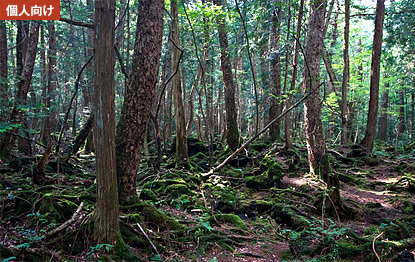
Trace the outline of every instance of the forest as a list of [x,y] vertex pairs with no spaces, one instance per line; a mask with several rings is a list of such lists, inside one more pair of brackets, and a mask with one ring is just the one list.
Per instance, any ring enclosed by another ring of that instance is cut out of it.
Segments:
[[415,2],[408,0],[60,0],[60,20],[0,20],[0,261],[374,261],[413,262],[415,253],[415,69]]

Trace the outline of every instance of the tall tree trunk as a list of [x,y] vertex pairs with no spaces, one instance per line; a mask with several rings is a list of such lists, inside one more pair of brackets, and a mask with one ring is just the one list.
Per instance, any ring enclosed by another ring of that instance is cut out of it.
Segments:
[[[272,11],[272,23],[271,44],[271,48],[272,52],[271,57],[271,70],[272,74],[271,79],[272,84],[271,93],[273,97],[271,97],[271,103],[269,113],[269,119],[272,120],[276,117],[281,113],[281,66],[279,46],[280,38],[280,21],[282,12],[280,7],[281,1],[280,0],[276,0],[275,3],[277,9]],[[281,141],[280,130],[280,121],[276,121],[276,123],[272,125],[269,130],[270,134],[270,140],[274,142]]]
[[172,40],[175,42],[171,44],[172,52],[172,62],[171,64],[172,72],[177,72],[174,76],[172,80],[172,86],[174,102],[175,118],[176,142],[176,163],[187,161],[188,156],[187,149],[186,127],[185,114],[182,95],[183,93],[181,83],[180,70],[181,72],[179,63],[181,50],[180,49],[180,37],[178,21],[178,4],[176,0],[171,1],[171,14],[172,18],[171,27]]
[[49,41],[48,64],[48,78],[46,103],[46,107],[49,109],[49,113],[45,120],[44,140],[45,138],[47,144],[51,143],[51,134],[56,126],[57,121],[56,120],[56,111],[55,104],[57,80],[56,69],[57,60],[56,62],[57,51],[56,36],[54,22],[50,21],[48,26],[49,34]]
[[327,171],[323,165],[322,160],[325,155],[326,146],[324,140],[321,117],[320,95],[319,90],[315,90],[319,87],[319,80],[318,82],[319,73],[320,59],[319,55],[321,51],[323,40],[322,29],[324,25],[324,18],[326,2],[323,0],[313,1],[312,8],[312,12],[310,15],[306,41],[305,54],[306,65],[304,69],[304,77],[303,84],[305,93],[314,92],[309,98],[305,100],[304,107],[304,114],[305,122],[309,164],[311,173],[318,175],[324,175]]
[[[10,122],[17,124],[23,124],[23,113],[20,106],[26,104],[27,96],[31,82],[36,58],[38,38],[39,38],[39,22],[33,21],[28,42],[27,53],[25,61],[20,80],[17,85],[17,93],[15,101],[15,105],[11,114],[10,118]],[[6,135],[3,139],[1,146],[1,156],[5,159],[10,159],[12,150],[15,144],[16,137],[12,135]],[[12,133],[16,133],[19,130],[15,127],[12,131]]]
[[412,90],[411,95],[411,112],[410,129],[410,136],[411,142],[413,141],[414,137],[414,128],[415,122],[414,124],[415,116],[415,94],[414,90]]
[[321,104],[319,90],[319,78],[320,56],[323,45],[324,18],[326,5],[326,0],[317,0],[312,2],[312,8],[309,21],[306,40],[305,55],[306,65],[304,71],[304,90],[308,93],[313,92],[308,99],[305,100],[304,105],[305,132],[306,136],[308,155],[308,160],[311,173],[320,177],[327,183],[327,187],[329,191],[329,195],[333,203],[336,208],[341,207],[341,205],[338,176],[332,172],[326,150],[321,117]]
[[[89,109],[91,106],[92,101],[91,97],[92,93],[91,86],[92,86],[90,81],[84,88],[83,96],[84,100],[84,102],[83,106]],[[87,35],[87,42],[88,46],[86,55],[86,59],[90,59],[88,58],[93,55],[94,38],[94,34],[93,30],[88,30]],[[85,152],[88,153],[93,152],[95,151],[94,136],[94,132],[89,132],[85,146]],[[87,73],[89,79],[93,79],[94,61],[91,61],[88,65],[86,69],[86,75]],[[93,10],[94,3],[93,0],[87,0],[87,6],[88,10]],[[91,12],[89,19],[93,20],[93,13]],[[126,61],[128,64],[128,59]]]
[[[259,130],[259,104],[258,93],[257,80],[257,75],[255,67],[255,61],[256,53],[254,53],[251,57],[251,51],[249,37],[248,35],[246,23],[243,15],[239,8],[239,5],[237,0],[235,0],[236,9],[239,14],[242,21],[242,25],[245,33],[246,42],[247,46],[247,52],[251,70],[253,81],[253,85],[255,100],[255,130],[254,134],[257,134]],[[246,4],[244,4],[244,14],[246,14]]]
[[123,243],[120,231],[119,222],[119,208],[115,155],[115,92],[114,68],[115,64],[114,51],[114,32],[116,0],[96,0],[95,5],[95,62],[94,64],[95,68],[94,113],[96,117],[95,126],[96,152],[97,201],[94,213],[94,219],[95,225],[94,238],[98,244],[104,244],[119,245]]
[[406,90],[403,89],[399,90],[399,123],[398,132],[398,136],[400,139],[403,135],[405,131],[406,126],[405,115],[405,91]]
[[378,138],[383,141],[387,141],[388,121],[388,115],[387,110],[388,112],[389,96],[389,83],[385,83],[385,90],[383,93],[381,98],[380,115],[378,123]]
[[191,136],[192,132],[192,127],[194,119],[194,111],[195,106],[194,104],[195,99],[196,89],[199,83],[202,71],[200,67],[199,68],[197,71],[197,75],[192,87],[189,97],[189,101],[188,106],[189,114],[187,120],[186,128],[187,136]]
[[[8,64],[7,66],[8,58],[7,39],[7,35],[6,22],[4,21],[0,21],[0,106],[3,108],[7,101],[8,95],[7,96],[8,90]],[[2,113],[0,120],[4,120],[3,116],[6,115]]]
[[377,0],[375,23],[375,28],[373,44],[372,53],[371,77],[370,82],[370,93],[369,108],[365,136],[361,144],[370,151],[372,151],[374,143],[374,139],[376,134],[376,128],[378,109],[379,86],[380,78],[380,63],[382,42],[383,30],[383,25],[385,9],[385,0]]
[[348,140],[347,129],[348,125],[347,124],[348,119],[347,100],[347,95],[350,76],[349,52],[349,36],[350,14],[350,0],[345,0],[345,21],[344,36],[343,59],[343,70],[342,89],[341,112],[341,117],[342,121],[341,126],[341,144],[346,145]]
[[[297,76],[298,66],[299,46],[299,39],[294,41],[294,48],[293,65],[293,69],[288,98],[286,102],[285,108],[290,108],[292,104],[293,96],[292,92],[295,88],[296,80]],[[289,112],[285,115],[284,132],[285,130],[284,137],[284,148],[287,149],[292,148],[291,131],[291,113]],[[298,15],[297,25],[296,32],[296,37],[299,38],[301,31],[302,20],[303,16],[304,4],[304,0],[301,0]]]
[[[228,145],[231,150],[236,150],[239,145],[239,132],[237,124],[237,110],[235,100],[235,90],[230,59],[227,34],[225,26],[225,18],[223,17],[219,17],[218,26],[219,40],[221,52],[221,68],[223,75],[223,77],[225,96],[226,124],[227,128],[227,132],[226,136]],[[221,0],[213,0],[213,3],[218,6],[222,7]]]
[[116,146],[117,168],[120,204],[125,205],[136,203],[138,200],[136,189],[136,176],[140,162],[141,152],[148,122],[157,80],[161,51],[162,42],[163,20],[163,14],[164,0],[140,0],[138,9],[138,13],[136,37],[134,51],[132,72],[128,84],[120,119],[117,126]]

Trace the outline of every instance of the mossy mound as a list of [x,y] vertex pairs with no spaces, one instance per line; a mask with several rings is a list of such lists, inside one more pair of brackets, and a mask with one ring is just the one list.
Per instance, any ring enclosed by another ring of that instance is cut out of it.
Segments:
[[140,207],[142,216],[147,224],[152,226],[152,227],[165,229],[169,230],[173,230],[180,231],[185,229],[185,227],[178,222],[175,218],[169,216],[165,213],[162,211],[151,205],[144,205]]
[[155,202],[157,201],[157,197],[155,193],[150,189],[146,188],[142,189],[140,193],[139,198],[143,200],[149,200]]
[[366,156],[362,157],[362,161],[367,165],[372,167],[375,166],[379,165],[379,160],[377,156],[375,155],[371,155],[373,156]]
[[284,174],[283,169],[276,159],[272,158],[272,155],[267,155],[259,162],[259,169],[255,172],[253,176],[247,176],[244,180],[246,187],[257,190],[270,188],[273,187],[281,187],[281,180]]
[[234,212],[239,207],[240,203],[238,191],[237,191],[231,187],[222,184],[216,185],[209,183],[204,183],[202,187],[206,190],[205,195],[209,196],[208,199],[211,205],[214,209],[225,213],[230,212]]
[[173,185],[169,185],[165,188],[164,193],[170,197],[177,197],[183,195],[190,195],[194,194],[188,187],[186,184],[171,184]]
[[215,223],[219,223],[230,224],[230,225],[241,229],[246,231],[249,229],[248,228],[244,222],[238,215],[232,214],[216,214],[216,215],[209,217],[208,220],[211,224]]
[[257,190],[265,189],[269,187],[268,182],[268,181],[265,176],[259,175],[255,175],[257,176],[249,176],[244,178],[244,181],[247,188],[249,188]]

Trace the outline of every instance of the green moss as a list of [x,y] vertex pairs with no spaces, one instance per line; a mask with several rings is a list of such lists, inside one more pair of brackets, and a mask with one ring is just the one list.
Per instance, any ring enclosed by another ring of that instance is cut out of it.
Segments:
[[135,232],[133,232],[127,227],[122,223],[120,223],[120,230],[124,240],[127,244],[132,245],[135,247],[145,247],[148,245],[148,241],[146,240],[144,236],[139,237]]
[[139,215],[141,214],[133,213],[132,214],[128,214],[124,215],[127,217],[129,223],[134,224],[138,222],[141,222],[142,220],[141,216]]
[[220,223],[228,223],[236,227],[246,231],[248,230],[248,228],[241,218],[238,216],[234,214],[217,214],[211,217],[207,220],[211,223],[216,223],[216,221]]
[[376,155],[372,155],[374,156],[366,156],[362,157],[363,162],[367,165],[370,166],[375,166],[379,165],[379,160]]
[[157,197],[155,193],[151,190],[147,188],[145,188],[141,190],[139,198],[143,200],[150,200],[154,202],[158,201],[157,200]]
[[249,210],[254,210],[258,212],[259,213],[263,213],[269,210],[273,207],[274,204],[270,201],[262,200],[254,200],[250,202],[249,203]]
[[258,176],[249,176],[244,178],[244,181],[247,188],[256,189],[256,190],[265,189],[267,188],[267,180],[264,176],[260,175],[256,175]]
[[166,194],[167,194],[172,197],[177,197],[181,195],[192,195],[193,193],[188,187],[187,185],[183,184],[173,184],[168,186],[167,186],[164,192]]
[[143,185],[143,188],[147,188],[152,190],[157,193],[162,192],[164,191],[167,186],[175,184],[182,184],[186,185],[186,181],[184,179],[180,178],[178,179],[163,179],[159,180],[151,181],[148,182]]
[[190,157],[191,161],[196,162],[198,162],[202,160],[208,159],[208,157],[205,153],[201,152],[198,152],[198,153]]
[[177,222],[174,218],[170,217],[163,212],[159,210],[155,207],[150,205],[144,205],[142,208],[142,215],[145,219],[147,223],[152,224],[153,226],[166,228],[170,230],[182,230],[185,228],[181,224]]
[[209,192],[212,196],[214,201],[212,203],[216,210],[218,210],[222,212],[233,212],[239,206],[239,202],[238,193],[237,191],[230,187],[218,186],[213,186],[210,190],[210,192]]

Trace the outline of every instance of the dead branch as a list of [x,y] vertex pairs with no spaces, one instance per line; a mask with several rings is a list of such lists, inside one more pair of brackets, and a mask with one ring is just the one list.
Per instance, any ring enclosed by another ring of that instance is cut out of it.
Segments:
[[320,86],[324,84],[324,82],[323,82],[316,88],[305,95],[297,102],[294,105],[287,109],[282,113],[271,121],[260,131],[246,142],[239,148],[235,151],[221,163],[219,165],[212,169],[207,173],[202,174],[203,177],[207,177],[211,175],[215,172],[217,172],[230,160],[244,149],[251,143],[255,140],[263,133],[273,124],[278,120],[284,116],[299,105],[313,93],[317,90],[318,90]]
[[140,230],[149,242],[150,243],[152,247],[160,258],[161,258],[160,254],[157,249],[156,247],[145,232],[139,223],[137,223],[137,227],[138,226]]
[[86,27],[92,29],[94,29],[94,24],[84,23],[85,22],[74,21],[70,19],[62,18],[61,16],[60,21],[65,22],[72,25]]
[[373,239],[372,246],[374,252],[379,262],[381,262],[381,260],[375,249],[375,242],[377,238],[381,237],[384,233],[383,231],[382,233],[377,236]]
[[22,136],[18,134],[13,133],[5,131],[5,132],[2,133],[10,135],[15,136],[28,141],[42,147],[46,149],[48,147],[36,141]]
[[50,232],[46,234],[46,237],[49,237],[56,234],[65,229],[69,226],[74,223],[79,216],[84,206],[84,202],[81,202],[81,203],[75,212],[70,219],[55,229]]

